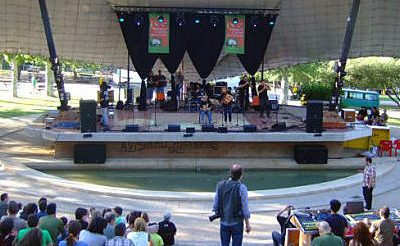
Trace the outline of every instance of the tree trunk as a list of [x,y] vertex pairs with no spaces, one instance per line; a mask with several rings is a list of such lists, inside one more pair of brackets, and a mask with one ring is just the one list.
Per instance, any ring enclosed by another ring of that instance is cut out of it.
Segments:
[[14,97],[18,97],[17,89],[18,77],[18,65],[16,59],[14,58],[11,63],[12,77],[12,84],[11,88],[12,96]]
[[280,103],[287,105],[289,97],[289,88],[288,75],[287,68],[283,68],[282,78],[281,82],[282,88],[282,95],[283,93],[282,102]]
[[22,68],[22,64],[17,64],[17,78],[19,82],[21,79]]
[[75,81],[78,77],[76,69],[74,67],[73,72],[73,77]]
[[52,97],[54,97],[54,90],[53,86],[54,82],[54,76],[53,72],[50,68],[51,65],[50,64],[46,62],[45,65],[45,82],[46,92],[47,96]]

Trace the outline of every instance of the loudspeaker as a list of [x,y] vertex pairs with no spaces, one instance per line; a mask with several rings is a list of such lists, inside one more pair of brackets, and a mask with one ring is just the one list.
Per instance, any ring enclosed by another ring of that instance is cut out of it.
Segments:
[[[162,109],[165,111],[177,111],[177,100],[170,100],[166,101],[162,106]],[[160,105],[161,107],[161,102]]]
[[297,163],[300,164],[327,164],[328,158],[328,150],[325,146],[321,145],[296,145],[294,148],[294,157]]
[[76,144],[74,148],[74,163],[85,164],[100,164],[105,163],[106,159],[106,145],[104,144]]
[[243,128],[244,132],[257,132],[257,126],[255,125],[244,125]]
[[269,131],[276,132],[286,130],[286,123],[284,122],[280,122],[275,124],[274,123],[271,127],[271,130]]
[[343,213],[346,214],[356,214],[364,212],[364,206],[363,201],[348,201],[350,202],[346,202],[346,204],[344,208],[343,209]]
[[315,101],[311,100],[307,102],[306,123],[306,132],[311,133],[320,133],[322,132],[323,118],[323,102],[321,101]]
[[217,132],[220,133],[227,133],[228,132],[227,127],[223,126],[224,127],[218,127]]
[[139,126],[136,124],[129,124],[131,125],[126,125],[126,127],[124,131],[127,132],[139,132]]
[[195,133],[195,127],[187,127],[186,129],[186,133]]
[[82,133],[87,132],[96,132],[96,126],[97,122],[96,117],[97,102],[93,100],[80,100],[80,125],[81,131]]
[[166,131],[169,132],[180,132],[181,128],[180,130],[180,125],[168,125],[168,127]]
[[214,125],[212,124],[204,124],[206,125],[202,125],[202,132],[214,132],[215,130]]

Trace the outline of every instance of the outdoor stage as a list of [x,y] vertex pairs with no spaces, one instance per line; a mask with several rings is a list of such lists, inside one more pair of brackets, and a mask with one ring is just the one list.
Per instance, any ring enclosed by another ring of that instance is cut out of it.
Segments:
[[[233,122],[228,125],[228,133],[208,132],[201,132],[201,126],[198,121],[198,112],[157,112],[157,125],[155,125],[154,109],[146,112],[135,111],[135,121],[132,111],[115,111],[111,121],[111,131],[105,132],[82,133],[76,129],[43,129],[43,126],[32,129],[40,133],[40,137],[55,146],[55,158],[69,158],[73,157],[75,145],[80,144],[106,144],[107,158],[261,158],[293,158],[295,145],[324,145],[328,150],[328,158],[337,158],[350,157],[343,146],[346,141],[368,137],[372,135],[372,130],[368,127],[355,127],[344,129],[327,130],[319,134],[306,133],[303,120],[305,116],[305,108],[301,107],[284,106],[280,108],[278,115],[278,122],[285,122],[288,129],[277,132],[271,132],[271,126],[276,123],[276,113],[272,112],[270,118],[259,118],[257,111],[239,115],[233,114]],[[139,124],[139,132],[122,132],[126,124]],[[169,124],[178,124],[182,127],[180,132],[170,132],[164,131]],[[257,132],[243,132],[243,125],[253,124],[257,126]],[[216,128],[222,126],[221,115],[214,113],[214,124]],[[196,127],[196,132],[190,135],[185,132],[186,127]]]

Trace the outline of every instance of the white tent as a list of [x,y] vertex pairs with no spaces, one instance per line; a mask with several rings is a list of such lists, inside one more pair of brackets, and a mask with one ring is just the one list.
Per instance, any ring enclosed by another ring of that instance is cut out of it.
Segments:
[[[91,0],[47,0],[57,50],[61,58],[83,60],[125,67],[127,52],[119,24],[112,6],[171,7],[216,8],[247,8],[251,9],[270,8],[280,8],[279,15],[265,58],[266,67],[286,66],[293,64],[315,61],[338,59],[346,27],[346,22],[351,6],[352,0],[245,0]],[[390,56],[399,57],[400,51],[400,20],[397,16],[400,12],[400,0],[362,0],[350,54],[351,57],[371,56]],[[49,56],[42,23],[38,0],[0,0],[0,52],[19,52]],[[210,78],[219,78],[237,74],[244,71],[236,56],[222,54]],[[200,79],[186,54],[183,63],[185,75],[193,79]],[[155,69],[163,68],[162,64],[158,61]]]

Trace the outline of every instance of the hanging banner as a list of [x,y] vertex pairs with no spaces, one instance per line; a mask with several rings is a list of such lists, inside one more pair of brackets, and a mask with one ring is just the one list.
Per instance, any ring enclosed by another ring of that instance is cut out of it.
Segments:
[[226,26],[225,35],[226,33],[225,40],[224,49],[225,53],[234,54],[244,54],[245,52],[245,16],[243,15],[226,15],[225,18],[225,22]]
[[164,54],[169,54],[169,34],[170,22],[170,18],[169,14],[165,13],[149,13],[149,40],[148,51],[149,53]]

